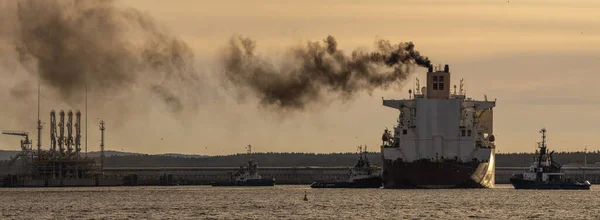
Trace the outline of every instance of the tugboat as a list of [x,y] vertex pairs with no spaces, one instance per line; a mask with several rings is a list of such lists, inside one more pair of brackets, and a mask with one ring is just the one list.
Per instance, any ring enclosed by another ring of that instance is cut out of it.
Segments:
[[257,172],[258,168],[258,164],[254,160],[251,149],[251,145],[248,145],[247,150],[250,156],[247,169],[241,166],[237,173],[234,175],[231,181],[218,182],[214,182],[210,185],[215,186],[275,186],[275,178],[264,178]]
[[540,150],[534,158],[534,162],[530,166],[529,170],[521,174],[516,174],[511,177],[510,180],[515,189],[554,189],[577,190],[589,190],[591,185],[589,181],[579,182],[566,177],[561,171],[561,165],[556,162],[551,158],[554,151],[548,153],[548,149],[546,145],[546,130],[544,127],[540,132],[542,135],[542,141],[539,145]]
[[366,154],[367,154],[367,148],[365,145],[364,151],[359,145],[359,157],[357,163],[351,168],[349,168],[350,173],[350,177],[347,181],[335,182],[315,182],[311,184],[311,188],[380,188],[382,185],[382,180],[379,174],[376,173],[375,167],[371,166]]

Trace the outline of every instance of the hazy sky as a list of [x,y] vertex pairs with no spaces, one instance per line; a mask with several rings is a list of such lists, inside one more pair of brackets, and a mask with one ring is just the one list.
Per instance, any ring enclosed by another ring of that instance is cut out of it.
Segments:
[[[394,42],[413,41],[417,49],[437,64],[449,64],[454,85],[464,77],[468,96],[478,99],[498,99],[495,111],[495,131],[498,152],[533,152],[541,127],[547,127],[549,146],[555,150],[582,150],[586,144],[589,150],[600,150],[600,95],[595,90],[600,79],[600,28],[600,1],[445,1],[217,1],[179,0],[118,0],[121,7],[132,7],[148,13],[173,33],[188,43],[195,53],[198,70],[212,79],[218,66],[214,65],[216,54],[233,34],[241,34],[256,39],[258,51],[266,57],[275,57],[290,46],[301,44],[308,40],[321,40],[330,34],[336,37],[341,49],[348,51],[358,47],[370,49],[378,36]],[[220,88],[217,81],[208,79],[212,84],[198,93],[206,93],[206,99],[195,115],[175,119],[163,109],[156,107],[141,116],[117,122],[107,118],[107,149],[154,153],[172,152],[202,154],[225,154],[243,152],[246,144],[252,144],[256,151],[337,152],[354,151],[357,145],[364,144],[377,151],[383,129],[395,126],[398,110],[382,107],[381,98],[406,98],[416,76],[424,83],[425,69],[418,69],[401,90],[375,91],[371,96],[363,94],[348,102],[333,101],[330,105],[282,116],[270,113],[260,108],[251,100],[239,103]],[[35,131],[35,115],[28,116],[22,125],[12,122],[12,115],[22,111],[24,103],[6,103],[2,106],[14,105],[21,106],[4,108],[0,117],[0,129],[6,129]],[[109,107],[90,110],[90,148],[96,150],[98,141],[97,118],[104,117],[102,111],[117,111]],[[2,136],[0,142],[1,149],[18,149],[18,138]],[[46,103],[41,107],[44,121],[49,109],[61,107]],[[10,127],[1,124],[5,120]],[[26,103],[34,104],[33,98]],[[0,83],[4,87],[12,86]]]

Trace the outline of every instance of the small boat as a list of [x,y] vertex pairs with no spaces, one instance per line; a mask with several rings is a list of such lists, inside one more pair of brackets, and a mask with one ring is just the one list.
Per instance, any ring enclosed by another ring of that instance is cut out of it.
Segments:
[[380,176],[376,171],[376,167],[371,166],[369,161],[366,155],[367,153],[366,147],[365,145],[364,152],[360,146],[359,149],[359,157],[357,162],[353,167],[349,168],[350,174],[350,178],[346,181],[334,182],[315,182],[311,184],[311,188],[380,188],[382,185],[382,180]]
[[249,167],[245,168],[241,166],[237,173],[233,177],[232,175],[232,180],[228,181],[216,182],[211,183],[212,186],[275,186],[275,178],[264,178],[257,172],[258,168],[258,164],[257,164],[252,156],[251,146],[249,144],[247,148],[250,158],[248,162],[248,166]]
[[548,149],[546,143],[546,129],[543,129],[539,132],[542,133],[542,141],[539,145],[540,150],[536,154],[534,161],[531,165],[528,171],[520,174],[516,174],[511,177],[510,180],[515,189],[552,189],[575,190],[589,190],[591,185],[589,181],[581,182],[573,180],[570,178],[565,176],[561,171],[562,166],[552,159],[552,155],[554,151],[548,153]]

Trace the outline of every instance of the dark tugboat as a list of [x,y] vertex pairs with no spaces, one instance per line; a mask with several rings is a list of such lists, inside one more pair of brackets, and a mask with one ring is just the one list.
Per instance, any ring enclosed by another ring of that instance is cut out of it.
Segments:
[[248,166],[249,167],[245,168],[241,165],[238,172],[233,176],[231,181],[218,182],[214,182],[210,185],[215,186],[275,186],[275,178],[264,178],[257,172],[258,168],[258,164],[254,160],[252,156],[251,146],[249,144],[247,148],[250,158],[248,162]]
[[377,174],[375,168],[371,166],[366,154],[367,154],[366,146],[363,151],[362,147],[359,147],[359,157],[357,163],[351,168],[349,168],[350,172],[350,176],[347,181],[335,182],[314,182],[311,186],[311,188],[380,188],[382,185],[382,180],[379,174]]
[[589,181],[581,182],[575,181],[565,176],[561,171],[561,165],[555,162],[552,158],[553,151],[549,153],[546,144],[546,129],[543,129],[539,132],[542,133],[542,141],[539,146],[540,150],[537,152],[533,162],[528,171],[521,174],[516,174],[511,177],[510,180],[515,189],[554,189],[577,190],[589,190],[591,185]]

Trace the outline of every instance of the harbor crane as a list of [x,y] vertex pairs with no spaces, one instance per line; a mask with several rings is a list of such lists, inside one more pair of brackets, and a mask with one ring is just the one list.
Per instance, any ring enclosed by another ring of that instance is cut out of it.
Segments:
[[24,140],[21,140],[21,149],[24,150],[28,150],[29,148],[32,143],[28,136],[28,132],[18,131],[2,131],[2,134],[7,135],[21,136],[24,137]]

